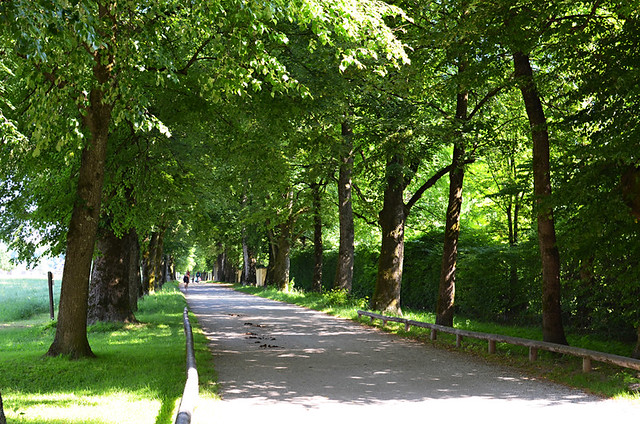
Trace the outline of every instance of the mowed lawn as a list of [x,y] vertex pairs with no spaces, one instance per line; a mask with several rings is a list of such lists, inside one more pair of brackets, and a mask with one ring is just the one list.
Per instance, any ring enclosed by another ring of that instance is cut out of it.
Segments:
[[[170,423],[177,409],[185,382],[185,341],[182,318],[185,300],[176,283],[168,283],[163,290],[141,300],[136,315],[140,324],[97,324],[89,328],[89,342],[97,358],[72,361],[65,358],[48,358],[43,356],[52,342],[55,332],[55,323],[48,320],[48,311],[44,316],[0,325],[0,387],[9,423]],[[191,316],[201,385],[200,396],[205,401],[215,398],[215,382],[212,358],[206,346],[206,339],[198,329],[195,317]]]

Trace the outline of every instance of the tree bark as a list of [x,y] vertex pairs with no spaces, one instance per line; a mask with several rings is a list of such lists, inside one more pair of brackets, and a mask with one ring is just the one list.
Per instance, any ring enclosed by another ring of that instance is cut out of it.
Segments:
[[216,275],[214,276],[214,280],[222,283],[225,279],[224,266],[225,266],[224,255],[223,245],[220,243],[218,243],[217,248],[220,252],[216,258]]
[[289,288],[290,266],[291,234],[291,225],[289,221],[278,225],[279,232],[277,238],[277,246],[273,271],[273,284],[280,290],[286,290]]
[[631,213],[635,218],[636,220],[640,220],[640,167],[630,166],[623,174],[621,178],[621,184],[624,203],[630,208]]
[[638,326],[637,335],[637,343],[632,354],[632,357],[638,359],[640,359],[640,325]]
[[164,262],[163,260],[164,256],[164,240],[165,230],[163,227],[157,234],[157,240],[155,248],[155,255],[153,264],[154,280],[154,289],[157,290],[161,289],[164,282],[165,277]]
[[372,299],[372,309],[386,313],[401,314],[400,300],[404,254],[404,230],[408,211],[405,206],[403,197],[405,185],[402,169],[404,161],[401,156],[394,155],[387,163],[386,170],[386,185],[384,196],[383,208],[379,215],[379,222],[382,233],[382,240],[375,289]]
[[255,254],[249,243],[247,232],[246,228],[243,228],[242,244],[243,252],[243,266],[242,285],[255,285],[256,281],[256,271],[255,273],[256,259]]
[[[464,166],[462,162],[464,158],[465,150],[462,145],[455,145],[453,151],[452,168],[450,172],[450,183],[443,251],[436,315],[436,324],[447,326],[453,326],[455,294],[455,280],[457,264],[458,242],[460,231],[460,220],[462,201],[462,192],[464,176]],[[461,101],[466,103],[466,94],[464,94],[465,99]],[[460,105],[461,100],[459,95],[458,101]]]
[[267,231],[268,245],[269,243],[268,255],[267,272],[265,280],[265,286],[274,286],[274,270],[275,262],[277,255],[277,244],[275,235],[273,229],[268,228]]
[[534,192],[536,198],[539,245],[542,263],[543,293],[542,305],[543,321],[543,341],[564,344],[568,344],[566,339],[562,322],[561,305],[560,259],[556,239],[553,211],[549,202],[551,194],[549,140],[546,118],[534,79],[529,57],[521,52],[515,52],[513,56],[515,73],[522,95],[531,130],[533,146],[533,158]]
[[129,322],[135,322],[136,319],[131,308],[130,287],[130,260],[131,250],[126,236],[121,238],[115,235],[109,226],[100,232],[97,242],[98,255],[94,261],[90,287],[87,321],[90,324],[100,321]]
[[140,250],[138,238],[135,229],[131,229],[125,237],[126,239],[126,244],[125,249],[128,249],[129,253],[128,273],[129,287],[129,293],[131,310],[135,312],[138,308],[138,299],[143,296],[143,291],[140,270]]
[[152,232],[145,250],[143,254],[143,284],[145,293],[154,293],[156,286],[156,276],[157,274],[155,262],[158,244],[158,232]]
[[[458,242],[460,231],[460,219],[462,203],[462,194],[464,175],[464,164],[465,148],[463,138],[463,129],[459,128],[454,133],[455,138],[452,159],[452,165],[449,175],[450,181],[443,251],[439,289],[436,311],[436,323],[440,325],[453,326],[455,294],[455,280],[457,264]],[[467,90],[461,90],[456,97],[456,124],[461,125],[468,120],[468,94]],[[458,70],[459,75],[465,72],[467,63],[463,60],[460,64]]]
[[[101,89],[95,88],[90,91],[88,106],[83,117],[83,126],[89,130],[90,136],[82,154],[75,201],[67,235],[67,243],[61,290],[58,318],[54,340],[47,353],[48,356],[67,355],[74,359],[94,356],[87,339],[87,318],[89,281],[100,212],[106,155],[112,106],[103,103],[103,93]],[[107,66],[103,64],[99,56],[93,72],[100,84],[105,84],[109,76]]]
[[343,289],[350,292],[352,287],[354,260],[354,227],[352,205],[352,182],[353,160],[352,130],[347,122],[342,122],[342,135],[344,142],[339,173],[338,187],[339,207],[340,238],[336,272],[333,287],[336,289]]
[[312,281],[312,291],[319,293],[323,292],[322,291],[323,256],[322,226],[321,205],[321,192],[320,190],[321,184],[317,183],[312,184],[313,198],[314,233],[314,269]]

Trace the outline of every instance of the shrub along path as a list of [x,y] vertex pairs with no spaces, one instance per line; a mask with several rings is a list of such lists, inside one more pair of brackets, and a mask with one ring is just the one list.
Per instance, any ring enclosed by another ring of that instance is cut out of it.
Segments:
[[637,419],[638,404],[628,401],[605,400],[562,386],[529,378],[509,368],[498,367],[462,353],[446,351],[395,336],[360,324],[296,306],[240,293],[220,284],[189,284],[187,302],[209,340],[219,378],[219,393],[223,399],[207,410],[196,410],[197,422],[316,423],[347,422],[383,422],[387,421],[444,418],[473,422],[517,418],[518,422],[541,422],[562,417],[584,423]]

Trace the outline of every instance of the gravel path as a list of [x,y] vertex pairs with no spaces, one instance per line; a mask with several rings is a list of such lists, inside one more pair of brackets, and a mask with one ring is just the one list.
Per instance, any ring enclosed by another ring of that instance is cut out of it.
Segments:
[[204,423],[322,423],[408,421],[419,417],[421,422],[439,418],[477,422],[512,420],[519,423],[530,422],[543,423],[545,419],[565,419],[585,423],[611,421],[636,422],[640,414],[640,404],[636,402],[605,400],[558,385],[531,379],[511,369],[499,367],[459,352],[450,352],[388,334],[376,329],[296,306],[239,293],[219,284],[189,284],[187,300],[209,340],[218,376],[222,401],[196,411],[196,421]]

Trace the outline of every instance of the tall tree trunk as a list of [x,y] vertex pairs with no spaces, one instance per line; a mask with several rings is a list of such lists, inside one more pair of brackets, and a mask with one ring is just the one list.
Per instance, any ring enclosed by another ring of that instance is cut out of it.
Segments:
[[224,266],[225,266],[224,256],[224,252],[222,243],[218,243],[217,248],[220,252],[217,256],[216,261],[216,273],[215,278],[214,276],[215,281],[222,282],[225,280]]
[[250,261],[251,261],[249,251],[248,238],[246,232],[246,227],[243,227],[242,232],[242,239],[243,261],[243,268],[242,281],[242,285],[250,285],[250,270],[251,266]]
[[352,186],[353,154],[352,131],[348,122],[342,122],[342,134],[344,142],[339,173],[338,187],[339,207],[340,237],[336,274],[333,286],[336,289],[343,289],[351,292],[352,287],[354,260],[354,227],[352,205]]
[[[442,261],[436,315],[436,323],[440,325],[453,326],[455,294],[455,281],[458,251],[457,247],[460,231],[460,219],[462,203],[462,194],[464,175],[464,164],[465,148],[463,138],[462,129],[458,129],[455,133],[452,166],[450,173],[450,181]],[[468,118],[468,92],[463,90],[457,94],[456,103],[456,125],[462,125]],[[459,75],[464,73],[467,65],[466,61],[462,61],[458,70]]]
[[129,290],[130,286],[130,258],[131,250],[126,236],[121,238],[115,235],[109,225],[104,230],[100,231],[96,246],[98,254],[94,261],[90,287],[87,321],[90,324],[100,321],[135,322],[136,320],[131,307]]
[[638,326],[637,335],[637,343],[632,354],[632,357],[638,359],[640,359],[640,325]]
[[453,326],[455,294],[455,280],[457,264],[458,246],[458,242],[460,231],[460,220],[462,201],[462,192],[464,176],[464,165],[461,163],[464,158],[465,151],[463,146],[455,145],[453,152],[453,167],[450,173],[450,181],[449,194],[441,269],[436,315],[436,324],[447,326]]
[[173,254],[169,255],[168,263],[169,273],[169,277],[172,281],[176,281],[177,279],[175,264],[175,258]]
[[278,224],[277,248],[273,270],[273,284],[280,290],[287,290],[289,287],[290,265],[291,233],[291,223],[288,221],[279,225]]
[[158,244],[158,233],[153,231],[143,255],[143,284],[145,293],[154,293],[156,286],[156,276],[157,274],[155,261]]
[[[112,107],[103,103],[103,91],[95,87],[89,94],[89,104],[82,119],[85,128],[89,129],[90,137],[82,152],[76,195],[68,231],[57,325],[54,340],[47,353],[48,356],[68,355],[72,358],[89,357],[94,356],[87,339],[87,317],[89,281],[100,212],[106,155]],[[102,64],[102,57],[98,57],[93,71],[99,83],[106,84],[109,77],[107,66]]]
[[159,230],[157,234],[157,239],[155,249],[155,253],[153,265],[154,278],[154,282],[153,282],[155,290],[161,289],[165,277],[164,272],[164,264],[163,260],[164,256],[164,236],[166,231],[163,227],[163,229]]
[[312,281],[312,291],[319,293],[323,292],[322,291],[323,256],[322,226],[321,205],[321,192],[320,190],[321,184],[317,183],[312,184],[313,200],[314,233],[314,269]]
[[130,302],[131,310],[135,312],[138,308],[138,299],[143,296],[143,291],[140,270],[140,250],[137,232],[135,229],[131,229],[125,237],[126,239],[126,244],[125,249],[128,249],[129,253],[128,273]]
[[562,322],[561,307],[560,261],[559,252],[556,242],[556,237],[552,207],[549,203],[551,192],[549,140],[546,119],[534,79],[529,57],[521,52],[515,52],[513,56],[515,73],[523,98],[531,129],[533,145],[533,158],[534,192],[536,199],[539,245],[542,263],[543,291],[542,305],[543,321],[543,341],[564,344],[568,344],[566,339]]
[[236,270],[235,265],[230,262],[228,252],[226,246],[223,254],[224,282],[235,283],[236,279],[236,274],[235,276]]
[[275,284],[274,275],[274,270],[277,254],[278,247],[275,235],[273,229],[267,229],[267,236],[269,245],[268,256],[267,272],[265,280],[265,286],[272,286]]
[[372,299],[372,309],[388,313],[401,314],[400,300],[404,254],[404,231],[406,219],[408,212],[404,203],[404,188],[403,161],[402,157],[394,155],[386,164],[386,184],[383,207],[379,215],[379,222],[382,233],[382,240],[375,289]]

